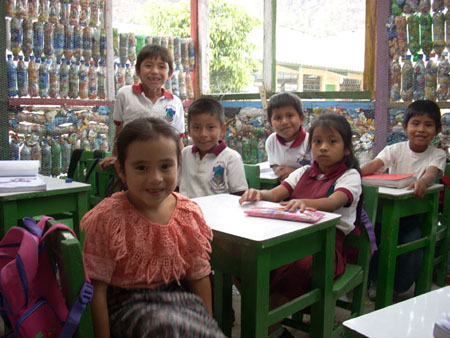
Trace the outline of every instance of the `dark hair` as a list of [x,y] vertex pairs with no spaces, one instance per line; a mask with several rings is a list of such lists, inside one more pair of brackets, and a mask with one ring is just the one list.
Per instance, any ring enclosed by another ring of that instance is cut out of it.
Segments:
[[207,113],[216,115],[220,122],[221,127],[225,124],[225,115],[223,106],[217,100],[210,98],[199,98],[192,103],[189,107],[188,112],[188,126],[192,116]]
[[294,107],[298,114],[301,119],[304,116],[302,104],[300,98],[296,95],[292,93],[286,92],[282,92],[284,93],[279,93],[274,95],[270,98],[267,110],[267,115],[269,123],[271,123],[271,118],[273,114],[273,110],[283,107],[290,106]]
[[442,127],[441,120],[440,108],[434,101],[428,100],[417,100],[409,105],[406,110],[403,120],[402,124],[404,128],[406,128],[410,119],[414,116],[419,115],[426,115],[432,119],[435,123],[436,131],[440,131]]
[[148,58],[155,59],[160,57],[162,61],[167,62],[169,67],[169,74],[172,74],[174,70],[173,63],[173,58],[171,54],[167,48],[160,45],[153,44],[151,45],[146,45],[141,48],[137,57],[135,68],[137,72],[140,72],[140,68],[143,61]]
[[346,156],[346,164],[348,168],[355,168],[360,174],[361,172],[358,161],[354,153],[352,139],[352,131],[350,126],[346,118],[340,115],[331,113],[321,115],[313,121],[309,131],[309,137],[308,142],[307,152],[310,152],[312,147],[312,140],[315,128],[319,127],[323,127],[336,130],[341,136],[343,140],[345,149],[349,150],[350,154]]
[[126,155],[128,148],[133,142],[138,141],[153,140],[162,137],[172,139],[176,145],[178,166],[181,162],[181,151],[179,143],[179,135],[176,129],[164,120],[160,118],[150,117],[136,119],[125,125],[119,134],[116,140],[117,160],[122,170],[125,166]]

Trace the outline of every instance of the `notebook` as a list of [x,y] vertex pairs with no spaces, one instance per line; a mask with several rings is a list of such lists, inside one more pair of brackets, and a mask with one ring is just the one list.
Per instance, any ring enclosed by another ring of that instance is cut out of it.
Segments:
[[0,192],[4,193],[15,192],[22,192],[41,191],[46,190],[46,182],[38,175],[39,165],[39,161],[29,160],[31,161],[0,161]]
[[407,187],[411,184],[416,180],[413,173],[408,174],[376,174],[364,176],[362,178],[362,184],[374,186],[377,186],[393,188],[403,188]]
[[287,220],[303,222],[311,223],[315,223],[321,219],[326,214],[316,211],[306,210],[303,212],[298,211],[294,212],[290,212],[286,211],[282,208],[256,207],[247,209],[243,212],[250,216],[269,218],[273,218]]
[[444,314],[444,319],[435,322],[433,332],[433,336],[436,338],[450,338],[450,316],[449,312]]

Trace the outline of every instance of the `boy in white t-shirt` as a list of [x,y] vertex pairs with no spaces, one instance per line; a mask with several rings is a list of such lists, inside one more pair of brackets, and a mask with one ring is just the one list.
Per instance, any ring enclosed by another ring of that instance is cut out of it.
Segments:
[[191,104],[188,111],[188,130],[189,134],[192,138],[194,145],[185,147],[182,152],[181,174],[179,177],[179,192],[183,195],[192,198],[222,193],[242,194],[248,188],[242,159],[240,154],[236,151],[228,148],[223,139],[226,129],[224,109],[218,101],[208,98],[200,98]]
[[281,181],[288,177],[291,172],[305,164],[309,164],[312,156],[307,152],[308,142],[308,134],[303,127],[304,115],[301,100],[295,94],[284,92],[275,95],[271,97],[268,105],[267,113],[269,122],[275,131],[267,138],[265,147],[268,157],[269,164]]
[[[398,174],[413,173],[417,180],[407,188],[414,189],[414,197],[423,198],[428,186],[432,185],[434,181],[441,178],[445,169],[446,161],[446,155],[444,151],[429,144],[441,130],[441,116],[439,107],[431,100],[419,100],[410,104],[406,110],[402,125],[404,130],[408,137],[408,141],[403,142],[388,146],[379,153],[375,159],[361,166],[362,176],[389,169],[389,173]],[[418,277],[423,259],[423,248],[401,255],[397,258],[394,288],[397,292],[406,292]],[[421,237],[423,214],[400,218],[398,244],[408,243]],[[372,260],[370,278],[374,279],[377,269],[377,262],[378,256],[375,254]],[[375,231],[379,238],[380,226],[376,226]]]

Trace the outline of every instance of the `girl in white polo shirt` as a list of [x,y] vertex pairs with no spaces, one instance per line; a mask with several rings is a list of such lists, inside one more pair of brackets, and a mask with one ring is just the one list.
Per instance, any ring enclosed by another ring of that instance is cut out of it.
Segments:
[[271,97],[267,110],[268,120],[275,131],[267,138],[265,147],[270,165],[281,181],[288,177],[291,172],[305,164],[309,164],[311,157],[309,151],[307,151],[308,145],[308,134],[303,127],[304,115],[301,101],[295,94],[284,92],[275,95]]

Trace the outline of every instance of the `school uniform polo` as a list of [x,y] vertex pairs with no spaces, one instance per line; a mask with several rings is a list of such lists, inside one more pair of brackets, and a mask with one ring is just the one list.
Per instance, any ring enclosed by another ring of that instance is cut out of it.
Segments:
[[200,159],[200,154],[196,146],[188,146],[183,149],[182,156],[181,173],[179,177],[179,192],[183,195],[192,198],[222,193],[234,193],[244,191],[248,188],[242,159],[240,154],[236,151],[227,147],[224,140],[220,140],[217,146]]
[[170,92],[162,88],[163,95],[154,103],[146,97],[141,83],[136,85],[122,87],[118,92],[116,99],[113,116],[115,124],[123,126],[137,118],[144,117],[159,117],[166,120],[168,122],[183,136],[185,132],[184,111],[181,100]]
[[290,142],[285,142],[280,136],[273,132],[266,140],[265,148],[268,156],[268,160],[271,166],[277,165],[298,168],[304,164],[304,159],[309,161],[313,158],[310,153],[307,153],[308,140],[309,132],[308,134],[302,126],[296,139]]
[[[317,183],[302,185],[301,193],[305,196],[312,198],[326,197],[337,191],[342,191],[348,196],[349,200],[348,204],[333,212],[341,215],[340,223],[336,227],[346,235],[350,233],[355,228],[356,212],[357,206],[362,190],[361,181],[361,177],[356,169],[347,168],[344,161],[330,172],[326,174],[321,173],[316,162],[313,162],[312,169],[309,173],[311,179]],[[306,170],[312,166],[308,165],[300,168],[292,172],[281,184],[288,189],[291,198],[299,198],[295,193],[296,187]],[[331,192],[327,182],[328,180],[335,180]],[[325,191],[320,191],[322,185],[326,187]]]
[[385,147],[376,157],[382,161],[384,165],[379,171],[382,171],[389,167],[389,173],[396,174],[414,173],[414,177],[420,178],[429,167],[433,166],[439,169],[439,177],[440,179],[445,171],[446,161],[446,155],[444,151],[433,146],[429,145],[425,151],[420,153],[412,151],[409,146],[409,141],[405,141]]

